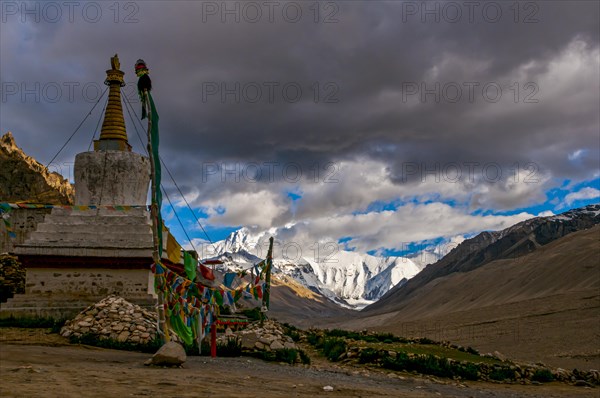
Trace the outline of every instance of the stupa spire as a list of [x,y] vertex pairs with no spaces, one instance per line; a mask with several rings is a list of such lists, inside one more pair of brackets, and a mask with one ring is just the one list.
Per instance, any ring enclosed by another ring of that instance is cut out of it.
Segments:
[[128,143],[127,135],[123,113],[120,88],[125,86],[124,77],[124,72],[120,70],[120,62],[117,54],[111,58],[111,69],[106,71],[107,76],[104,83],[109,86],[109,94],[108,103],[106,108],[100,136],[99,140],[94,142],[94,151],[105,150],[110,150],[131,151],[131,147]]

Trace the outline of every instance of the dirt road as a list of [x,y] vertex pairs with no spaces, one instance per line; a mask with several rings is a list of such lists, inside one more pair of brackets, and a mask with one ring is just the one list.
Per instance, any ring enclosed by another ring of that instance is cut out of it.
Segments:
[[[471,397],[481,398],[498,397],[592,397],[599,396],[600,389],[573,387],[556,383],[540,386],[508,385],[470,382],[463,384],[449,380],[439,380],[400,373],[389,373],[358,368],[343,368],[318,360],[311,366],[294,366],[265,362],[252,358],[227,358],[189,357],[183,368],[172,369],[144,367],[143,362],[151,355],[122,351],[110,350],[84,346],[45,346],[1,342],[0,347],[0,394],[3,398],[12,397],[121,397],[129,396],[162,397],[318,397]],[[323,386],[333,386],[333,391],[324,391]]]

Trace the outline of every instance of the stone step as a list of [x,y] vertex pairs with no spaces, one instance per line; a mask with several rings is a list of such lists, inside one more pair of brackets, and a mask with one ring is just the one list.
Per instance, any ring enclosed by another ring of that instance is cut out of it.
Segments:
[[32,245],[46,243],[55,243],[60,242],[65,243],[83,243],[87,244],[91,247],[106,245],[116,245],[125,248],[144,243],[150,243],[152,246],[152,234],[150,230],[140,233],[129,233],[117,230],[104,233],[102,231],[94,232],[58,232],[54,233],[37,231],[32,233],[25,245]]
[[132,215],[128,217],[116,217],[100,216],[94,217],[75,215],[67,216],[69,215],[54,215],[50,214],[45,216],[44,223],[52,224],[67,225],[90,224],[95,223],[109,225],[134,225],[151,224],[149,217],[145,215]]
[[[137,247],[133,246],[126,248],[112,246],[100,247],[91,247],[85,244],[66,246],[63,244],[46,244],[42,245],[20,245],[15,247],[15,252],[17,255],[40,256],[91,257],[120,258],[148,258],[151,263],[153,248],[148,245]],[[163,259],[166,258],[166,252],[163,252]]]
[[[80,312],[103,299],[104,297],[75,298],[67,296],[61,297],[52,297],[36,296],[19,295],[25,297],[9,299],[7,303],[0,304],[0,319],[4,319],[12,317],[17,318],[53,318],[57,320],[74,318]],[[156,305],[156,299],[152,296],[148,294],[137,297],[125,297],[126,300],[149,310],[154,310]]]
[[73,307],[84,308],[92,304],[94,301],[86,300],[77,300],[70,298],[65,298],[61,300],[45,298],[43,297],[33,297],[25,295],[20,295],[23,297],[15,297],[10,299],[5,303],[0,304],[0,308],[1,310],[17,308],[29,309],[53,307]]
[[[16,246],[15,249],[16,254],[30,254],[43,255],[44,253],[43,248],[52,249],[63,249],[64,254],[52,253],[47,255],[77,255],[75,254],[66,254],[71,252],[71,249],[88,249],[92,250],[99,249],[108,249],[115,251],[115,255],[111,255],[110,257],[117,257],[117,252],[140,251],[138,250],[151,251],[152,249],[152,242],[139,242],[131,243],[124,247],[122,243],[117,241],[107,241],[88,243],[90,242],[71,242],[57,241],[53,242],[49,241],[29,241],[21,245]],[[27,248],[37,249],[33,252],[27,251]],[[127,257],[127,255],[121,253],[118,255],[123,255]]]
[[149,214],[148,210],[144,207],[140,208],[131,208],[127,210],[114,210],[103,207],[95,209],[79,210],[71,209],[60,207],[56,207],[52,209],[51,215],[61,216],[69,216],[92,217],[102,216],[111,217],[119,217],[142,216]]
[[[89,223],[85,224],[66,224],[44,223],[43,224],[39,224],[35,233],[42,234],[62,234],[66,233],[73,234],[86,234],[119,235],[125,234],[129,235],[134,234],[152,234],[151,225],[145,223],[141,224],[101,224],[103,223],[93,224]],[[32,234],[32,237],[38,235]]]
[[[24,294],[19,294],[11,298],[5,303],[0,304],[0,309],[4,310],[11,309],[24,309],[47,308],[52,307],[71,308],[76,307],[82,310],[87,307],[103,299],[105,296],[96,296],[82,297],[71,295],[58,295]],[[135,304],[153,305],[156,300],[151,294],[142,294],[140,295],[123,297],[128,301]]]

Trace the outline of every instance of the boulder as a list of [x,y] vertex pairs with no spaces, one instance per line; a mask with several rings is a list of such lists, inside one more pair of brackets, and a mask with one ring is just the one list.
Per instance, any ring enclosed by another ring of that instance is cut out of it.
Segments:
[[242,348],[247,349],[252,349],[256,346],[255,345],[259,340],[258,336],[254,333],[246,333],[240,335],[241,340]]
[[182,345],[176,342],[170,341],[165,344],[154,354],[152,358],[148,360],[145,364],[147,365],[162,366],[179,366],[183,364],[186,360],[186,354],[184,349]]
[[284,347],[284,346],[280,341],[276,340],[270,344],[270,348],[273,350],[283,349]]

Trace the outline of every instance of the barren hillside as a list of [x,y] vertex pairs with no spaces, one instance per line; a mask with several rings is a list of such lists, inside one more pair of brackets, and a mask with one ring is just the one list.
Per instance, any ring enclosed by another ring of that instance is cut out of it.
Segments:
[[515,258],[495,260],[468,272],[455,272],[437,278],[401,297],[388,296],[385,303],[372,312],[366,310],[359,319],[343,322],[343,326],[357,329],[367,326],[374,329],[389,331],[403,335],[418,335],[440,340],[451,340],[486,351],[497,350],[518,359],[544,362],[556,366],[591,368],[598,369],[600,365],[600,324],[598,316],[600,312],[600,225],[573,233],[538,248],[530,254]]
[[26,154],[18,147],[12,134],[8,132],[0,138],[0,202],[29,202],[51,204],[73,204],[74,190],[70,183],[58,173],[50,172],[48,168]]

